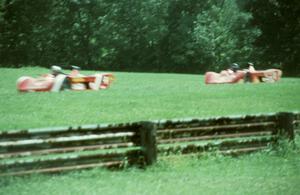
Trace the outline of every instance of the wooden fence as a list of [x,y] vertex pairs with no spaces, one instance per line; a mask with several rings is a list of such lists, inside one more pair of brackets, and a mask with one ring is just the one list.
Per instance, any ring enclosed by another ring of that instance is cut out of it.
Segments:
[[21,175],[34,173],[57,172],[98,167],[124,167],[132,165],[142,166],[149,165],[155,162],[158,156],[163,156],[171,154],[186,154],[214,150],[218,151],[225,154],[235,154],[260,150],[276,143],[280,137],[286,138],[290,140],[294,139],[295,133],[299,133],[300,113],[276,113],[278,114],[241,116],[233,117],[223,117],[203,119],[166,120],[108,125],[89,125],[77,127],[33,129],[26,130],[4,131],[0,132],[0,176],[11,175]]

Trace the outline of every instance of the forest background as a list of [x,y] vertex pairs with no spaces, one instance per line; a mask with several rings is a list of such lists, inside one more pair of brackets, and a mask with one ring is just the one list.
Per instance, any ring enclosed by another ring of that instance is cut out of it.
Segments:
[[239,63],[243,68],[247,62],[254,62],[256,69],[281,68],[286,76],[300,76],[300,1],[296,0],[147,0],[15,0],[0,0],[0,67],[42,66],[47,67],[54,64],[60,65],[65,68],[70,65],[77,65],[84,69],[90,69],[120,71],[157,72],[177,72],[198,74],[209,70],[218,71],[226,68],[233,62]]

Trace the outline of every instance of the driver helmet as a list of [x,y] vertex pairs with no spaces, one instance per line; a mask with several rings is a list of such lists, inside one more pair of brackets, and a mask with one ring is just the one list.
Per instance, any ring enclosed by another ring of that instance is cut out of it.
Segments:
[[62,68],[60,66],[54,65],[52,66],[51,67],[52,74],[56,75],[62,73]]
[[72,70],[80,70],[82,69],[78,66],[73,65],[71,66]]
[[247,63],[248,67],[248,70],[251,71],[255,71],[254,64],[250,62]]
[[239,69],[239,65],[236,63],[234,63],[232,64],[230,69],[234,71],[235,72]]

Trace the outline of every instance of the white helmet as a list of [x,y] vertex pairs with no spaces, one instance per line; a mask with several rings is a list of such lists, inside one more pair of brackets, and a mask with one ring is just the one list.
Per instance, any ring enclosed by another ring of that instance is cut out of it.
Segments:
[[51,71],[54,73],[61,73],[62,72],[62,68],[58,66],[54,65],[52,66],[51,67]]

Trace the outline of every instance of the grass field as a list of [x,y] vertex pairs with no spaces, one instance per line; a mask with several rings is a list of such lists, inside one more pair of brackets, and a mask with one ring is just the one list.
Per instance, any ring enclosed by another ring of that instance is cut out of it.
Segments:
[[272,84],[248,84],[226,85],[205,85],[203,81],[203,76],[197,75],[175,74],[124,73],[114,73],[116,76],[116,80],[109,90],[82,92],[76,92],[72,91],[57,93],[32,93],[22,94],[17,92],[15,83],[18,77],[22,75],[36,76],[42,73],[46,73],[48,70],[40,68],[23,68],[21,69],[0,69],[2,77],[0,84],[0,130],[31,128],[53,126],[62,126],[88,124],[109,123],[162,119],[194,117],[220,116],[265,113],[283,111],[291,111],[300,110],[300,79],[289,78],[285,78],[278,83]]
[[160,160],[158,164],[145,170],[133,169],[129,169],[122,171],[110,171],[97,169],[60,175],[38,175],[22,178],[10,178],[0,182],[0,194],[32,195],[35,194],[79,195],[86,194],[103,194],[107,195],[112,194],[126,194],[130,195],[135,194],[152,194],[156,195],[171,194],[234,194],[275,194],[296,195],[300,193],[300,165],[299,152],[294,151],[283,154],[281,153],[258,153],[241,157],[236,159],[227,157],[211,156],[206,156],[199,159],[196,157],[176,157],[166,160]]
[[[4,77],[0,82],[0,130],[4,130],[56,126],[63,126],[87,124],[123,122],[175,118],[219,116],[266,113],[282,111],[300,111],[300,79],[292,78],[284,78],[279,83],[271,84],[204,85],[203,76],[197,75],[173,74],[115,73],[117,79],[110,89],[101,91],[48,93],[35,93],[21,94],[16,91],[15,83],[17,78],[22,75],[36,76],[48,70],[41,68],[24,68],[20,69],[0,69],[0,73]],[[20,178],[10,178],[0,179],[0,194],[122,194],[300,194],[300,138],[297,136],[294,150],[291,145],[285,144],[277,151],[268,151],[242,156],[238,158],[225,157],[214,154],[210,154],[199,157],[195,156],[187,157],[175,156],[167,158],[160,158],[157,164],[144,170],[131,168],[123,171],[110,171],[98,169],[59,175],[37,175]]]

